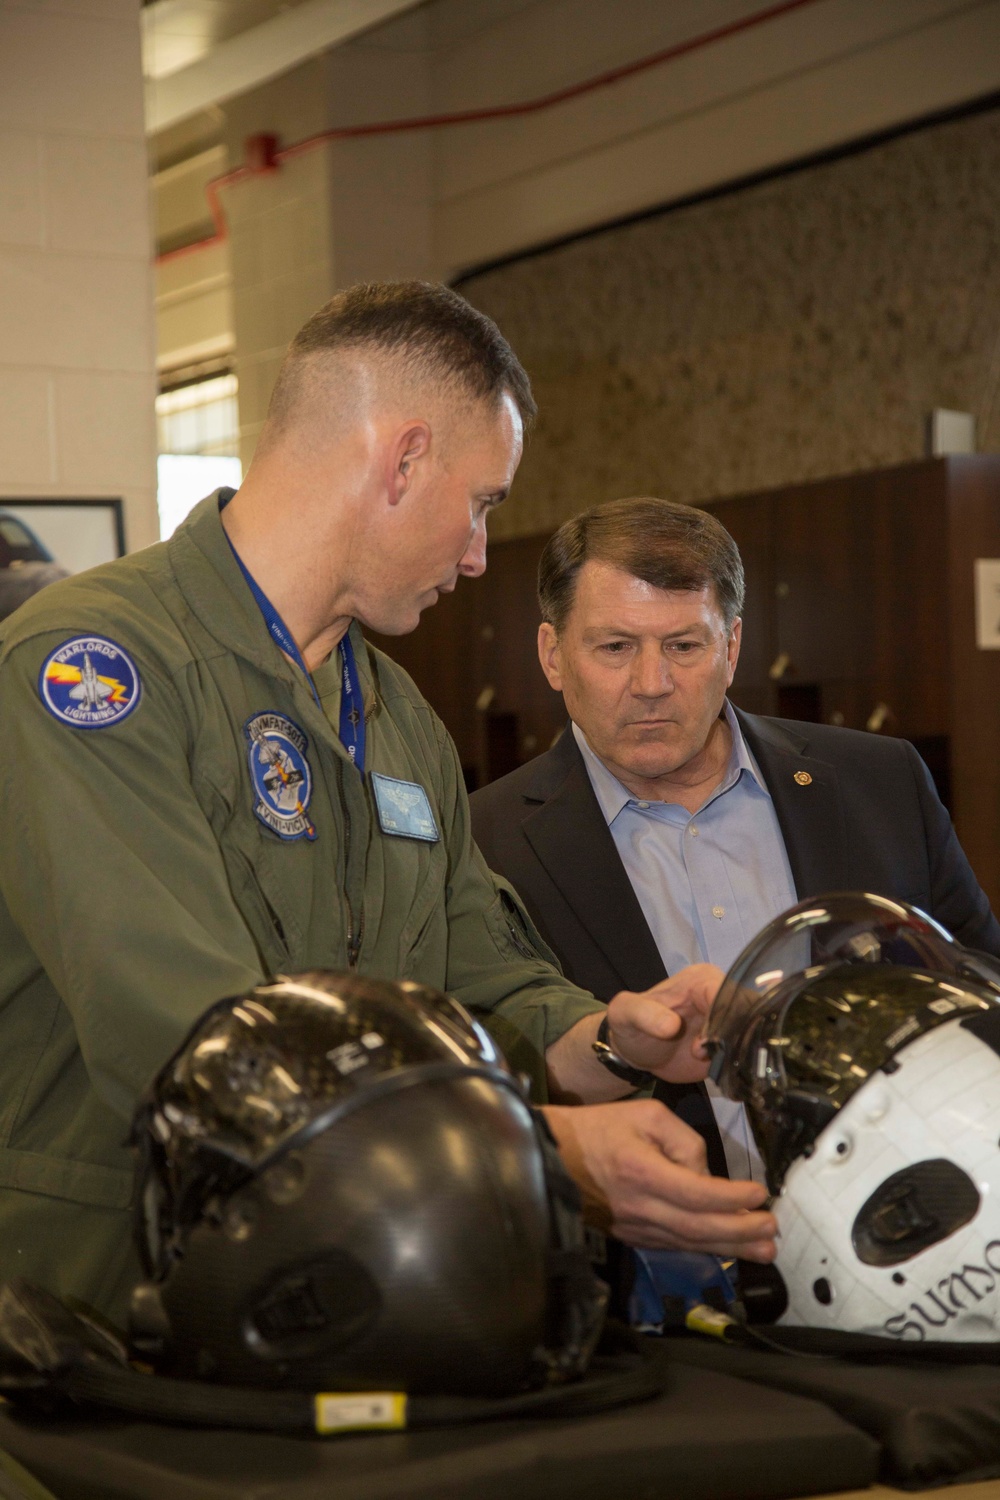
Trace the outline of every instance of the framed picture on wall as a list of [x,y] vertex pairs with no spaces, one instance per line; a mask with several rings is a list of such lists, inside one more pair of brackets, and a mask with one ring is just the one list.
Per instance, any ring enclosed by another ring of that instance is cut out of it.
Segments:
[[115,559],[125,553],[122,499],[76,499],[0,498],[0,618],[4,618],[34,593],[58,579]]

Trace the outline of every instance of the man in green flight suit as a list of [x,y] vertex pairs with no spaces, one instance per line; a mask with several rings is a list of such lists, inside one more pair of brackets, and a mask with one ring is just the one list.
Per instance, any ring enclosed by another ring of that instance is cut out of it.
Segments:
[[515,1067],[526,1070],[594,1217],[636,1244],[711,1249],[770,1259],[774,1226],[758,1186],[708,1178],[700,1139],[653,1100],[609,1104],[631,1090],[592,1047],[605,1013],[612,1059],[674,1079],[701,1075],[697,1023],[721,976],[701,965],[643,995],[618,995],[608,1009],[561,977],[511,889],[489,872],[471,840],[467,802],[453,743],[406,673],[363,641],[361,625],[390,634],[410,631],[439,594],[484,571],[486,515],[508,493],[534,406],[527,377],[495,325],[446,288],[407,283],[356,287],[334,298],[297,335],[279,375],[253,463],[239,492],[209,496],[169,541],[46,589],[0,629],[0,806],[0,1279],[18,1273],[120,1318],[137,1272],[131,1241],[131,1161],[125,1138],[137,1097],[210,1003],[278,974],[325,968],[416,979],[448,991],[487,1019]]

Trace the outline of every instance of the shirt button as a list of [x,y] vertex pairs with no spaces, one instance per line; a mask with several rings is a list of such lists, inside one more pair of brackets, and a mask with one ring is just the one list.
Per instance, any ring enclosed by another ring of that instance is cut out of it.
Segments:
[[722,905],[717,905],[712,908],[712,915],[717,919],[722,920],[725,915],[725,909]]
[[638,808],[642,810],[648,810],[650,804],[646,801],[639,801],[637,804]]
[[697,827],[692,824],[689,829],[690,836],[694,837],[698,836],[699,831]]

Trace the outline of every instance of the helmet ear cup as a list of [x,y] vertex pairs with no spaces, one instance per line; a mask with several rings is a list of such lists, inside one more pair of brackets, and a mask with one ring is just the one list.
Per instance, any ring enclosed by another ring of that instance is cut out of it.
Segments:
[[243,1316],[243,1333],[248,1346],[262,1359],[277,1361],[313,1357],[335,1350],[361,1337],[377,1320],[383,1306],[378,1287],[366,1268],[349,1251],[332,1249],[311,1260],[282,1270],[267,1283],[253,1299]]
[[859,1259],[867,1266],[885,1267],[901,1264],[945,1238],[974,1218],[981,1204],[980,1193],[967,1173],[953,1162],[940,1158],[914,1163],[895,1173],[880,1184],[858,1211],[852,1229],[852,1242]]

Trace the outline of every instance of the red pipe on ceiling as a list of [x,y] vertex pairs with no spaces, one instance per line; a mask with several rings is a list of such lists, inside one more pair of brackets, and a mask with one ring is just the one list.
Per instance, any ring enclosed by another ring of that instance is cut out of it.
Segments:
[[159,265],[226,240],[227,225],[218,194],[221,189],[278,168],[286,160],[330,142],[425,129],[436,129],[525,116],[544,111],[664,64],[816,2],[812,0],[783,0],[742,18],[564,88],[525,102],[411,118],[332,128],[280,149],[276,147],[276,138],[264,135],[251,138],[254,143],[267,143],[266,150],[256,151],[256,161],[238,166],[211,180],[205,187],[215,231],[203,239],[156,256]]

